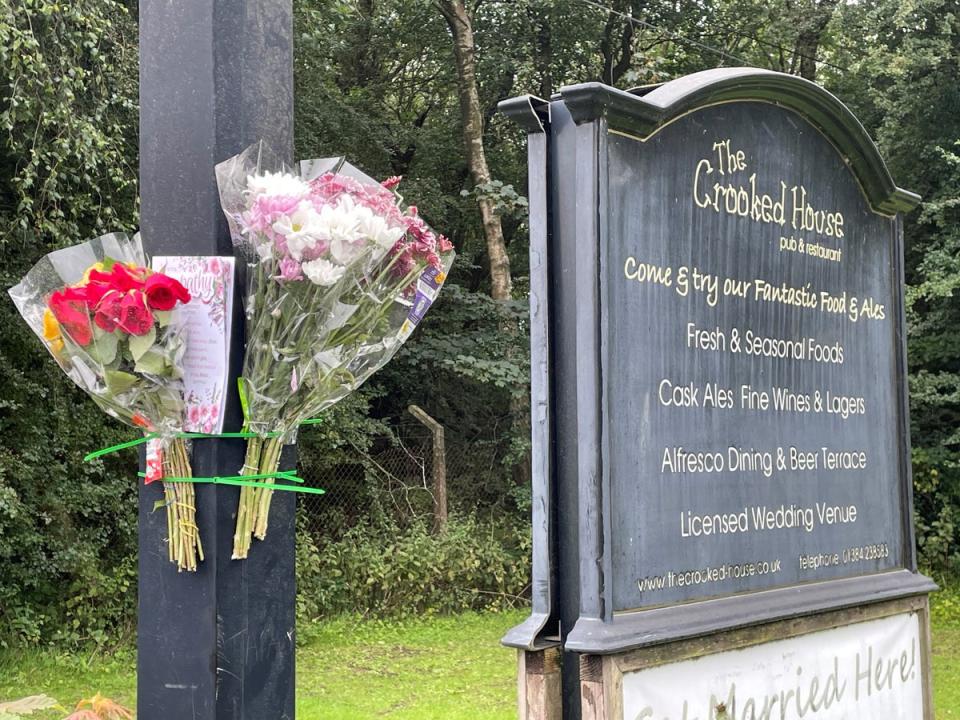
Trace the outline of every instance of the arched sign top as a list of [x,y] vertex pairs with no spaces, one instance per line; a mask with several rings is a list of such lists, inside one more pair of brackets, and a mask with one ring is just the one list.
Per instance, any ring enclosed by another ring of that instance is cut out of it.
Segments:
[[833,95],[814,83],[793,75],[753,68],[721,68],[695,73],[653,88],[642,94],[624,91],[596,82],[562,87],[558,95],[577,124],[605,117],[611,129],[623,131],[645,139],[679,117],[708,106],[733,102],[767,102],[789,109],[804,118],[822,133],[840,153],[858,181],[870,206],[879,213],[890,214],[909,211],[920,203],[920,196],[896,186],[874,142],[854,114]]

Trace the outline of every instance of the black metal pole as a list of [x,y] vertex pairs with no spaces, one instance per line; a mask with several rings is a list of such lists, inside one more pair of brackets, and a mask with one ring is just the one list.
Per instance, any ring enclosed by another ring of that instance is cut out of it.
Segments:
[[[140,0],[140,148],[141,230],[149,254],[227,255],[233,252],[218,200],[213,166],[261,138],[288,160],[292,160],[292,0]],[[238,491],[235,487],[197,486],[197,517],[206,556],[197,573],[178,573],[167,557],[165,515],[152,510],[160,489],[141,486],[139,522],[138,720],[269,720],[294,717],[295,601],[294,545],[295,503],[293,493],[275,492],[267,540],[254,542],[248,561],[230,560]],[[243,440],[195,440],[193,467],[197,476],[233,475],[243,463]],[[237,286],[228,388],[235,388],[243,344],[241,293]],[[228,398],[225,430],[239,430],[242,416],[234,392]],[[282,467],[295,465],[294,448],[285,448]]]

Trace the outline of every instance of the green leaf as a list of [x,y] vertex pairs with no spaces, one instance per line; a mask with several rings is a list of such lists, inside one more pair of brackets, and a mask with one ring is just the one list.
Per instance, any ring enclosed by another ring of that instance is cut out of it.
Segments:
[[146,334],[141,336],[133,335],[129,336],[129,347],[135,362],[138,362],[145,353],[147,353],[155,343],[156,339],[156,330],[155,326],[151,326],[150,330]]
[[154,310],[153,313],[156,320],[160,328],[167,327],[170,323],[174,312],[171,310],[166,311]]
[[[175,414],[182,414],[184,407],[182,396],[179,392],[162,392],[158,393],[160,403],[161,407]],[[175,373],[173,373],[174,378],[179,376]]]
[[113,333],[106,332],[95,326],[94,336],[92,341],[87,350],[92,358],[103,365],[108,365],[114,361],[117,355],[118,341],[118,337]]
[[138,379],[135,375],[121,371],[115,370],[107,370],[105,374],[105,378],[107,386],[111,393],[115,395],[121,394],[131,389],[136,383]]
[[169,374],[169,365],[163,353],[160,352],[155,349],[150,349],[142,355],[136,363],[134,370],[139,372],[157,375]]
[[155,512],[166,507],[167,504],[165,499],[160,499],[154,502],[152,513]]
[[101,262],[105,273],[106,272],[110,272],[115,264],[116,265],[119,261],[113,258],[105,255]]

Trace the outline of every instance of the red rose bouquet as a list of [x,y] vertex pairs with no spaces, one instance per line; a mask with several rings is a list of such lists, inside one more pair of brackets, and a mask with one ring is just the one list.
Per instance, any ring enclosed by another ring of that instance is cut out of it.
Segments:
[[[109,415],[156,436],[148,451],[147,482],[165,477],[184,478],[192,475],[185,441],[176,435],[181,430],[184,406],[181,380],[185,340],[176,316],[177,305],[191,301],[189,293],[176,279],[149,270],[139,238],[115,233],[46,255],[9,293],[22,316],[42,341],[65,373]],[[163,482],[168,523],[170,560],[182,570],[195,570],[204,553],[196,530],[194,495],[192,482]]]

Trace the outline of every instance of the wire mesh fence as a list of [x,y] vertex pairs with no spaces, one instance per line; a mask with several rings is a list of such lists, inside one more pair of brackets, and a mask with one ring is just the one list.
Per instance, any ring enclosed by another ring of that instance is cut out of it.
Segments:
[[308,483],[326,489],[325,495],[302,495],[300,511],[308,532],[329,539],[337,539],[347,530],[362,522],[388,517],[401,525],[426,517],[432,510],[433,496],[429,481],[432,445],[430,433],[421,427],[421,433],[395,438],[377,438],[368,451],[351,445],[340,449],[336,456],[301,459],[300,474]]
[[414,612],[450,612],[515,607],[524,602],[529,590],[529,477],[512,454],[506,423],[472,423],[473,432],[451,432],[451,427],[442,427],[442,452],[437,452],[440,429],[427,415],[419,422],[406,415],[387,424],[387,429],[380,436],[354,435],[363,446],[343,445],[345,436],[316,429],[316,436],[301,435],[298,474],[312,486],[325,488],[326,495],[300,495],[298,511],[298,610],[311,617],[357,612],[377,617]]
[[[368,449],[351,446],[337,448],[336,452],[303,453],[300,458],[299,473],[310,485],[325,488],[325,495],[300,495],[300,520],[312,535],[335,541],[357,524],[385,522],[403,528],[414,522],[424,522],[436,528],[444,523],[447,512],[481,512],[496,516],[514,504],[514,498],[503,498],[504,475],[511,472],[503,464],[504,444],[502,438],[464,437],[443,428],[443,453],[435,453],[436,434],[412,417],[404,417],[391,424],[389,433],[374,439]],[[439,479],[443,484],[442,492],[435,486]]]

